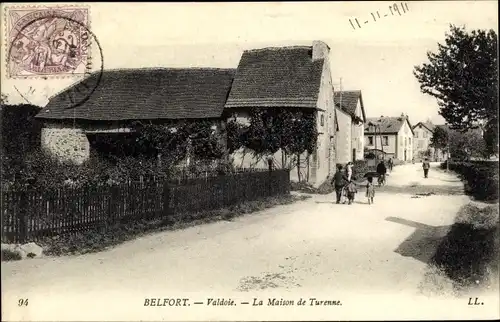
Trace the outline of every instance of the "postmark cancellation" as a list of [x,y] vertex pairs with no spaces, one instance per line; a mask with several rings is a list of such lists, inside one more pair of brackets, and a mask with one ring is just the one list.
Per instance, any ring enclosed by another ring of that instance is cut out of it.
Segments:
[[89,12],[89,7],[83,6],[57,6],[18,6],[5,8],[5,18],[6,51],[7,77],[12,78],[54,77],[69,77],[88,73],[91,69],[91,40]]

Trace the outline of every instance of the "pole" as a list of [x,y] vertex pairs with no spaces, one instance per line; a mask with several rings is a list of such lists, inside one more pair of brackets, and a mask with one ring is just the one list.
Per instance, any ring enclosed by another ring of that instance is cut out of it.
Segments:
[[[381,151],[383,151],[383,144],[380,131],[380,127],[379,125],[377,126],[379,141],[380,141]],[[383,152],[381,155],[382,159],[383,157]]]
[[447,154],[446,167],[446,171],[449,172],[449,167],[450,157],[449,146],[447,149]]

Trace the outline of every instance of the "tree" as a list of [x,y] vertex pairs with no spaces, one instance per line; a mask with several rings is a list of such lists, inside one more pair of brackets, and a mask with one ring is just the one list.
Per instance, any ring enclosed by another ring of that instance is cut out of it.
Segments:
[[170,124],[153,124],[147,123],[135,122],[131,125],[138,134],[137,143],[141,146],[143,151],[149,151],[144,157],[157,158],[159,155],[164,162],[169,165],[174,165],[189,155],[198,159],[209,160],[220,159],[223,155],[223,148],[221,145],[221,139],[212,127],[213,123],[209,120],[199,120],[195,122],[191,121],[181,121]]
[[449,131],[449,147],[450,153],[453,158],[462,159],[468,159],[472,157],[479,158],[483,158],[488,156],[488,152],[485,141],[480,133],[476,130],[470,130],[466,132],[454,130]]
[[26,155],[40,146],[41,142],[41,123],[35,119],[35,115],[40,111],[40,107],[34,105],[28,104],[9,105],[4,102],[0,106],[1,118],[0,116],[1,135],[0,148],[2,179],[5,181],[11,181],[18,177],[25,160]]
[[434,130],[432,135],[431,140],[430,146],[436,149],[445,150],[448,146],[448,140],[449,138],[448,131],[444,128],[440,126],[437,126]]
[[414,75],[420,83],[420,88],[423,93],[437,98],[440,109],[439,114],[443,116],[452,129],[464,132],[475,128],[479,124],[483,124],[485,128],[485,139],[489,154],[498,153],[498,92],[497,35],[494,30],[475,30],[468,32],[463,28],[450,25],[450,32],[445,35],[445,44],[439,44],[437,53],[427,52],[428,62],[414,68]]
[[245,146],[244,138],[246,127],[235,120],[231,119],[227,121],[226,128],[226,143],[227,153],[231,154]]

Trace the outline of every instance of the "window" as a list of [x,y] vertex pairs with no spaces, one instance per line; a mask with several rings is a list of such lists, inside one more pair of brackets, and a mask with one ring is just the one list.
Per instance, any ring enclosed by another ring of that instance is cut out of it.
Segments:
[[388,136],[383,136],[382,139],[382,145],[384,146],[388,146],[389,144],[389,140]]
[[404,141],[404,145],[407,146],[407,138],[405,137]]
[[368,145],[373,145],[373,136],[369,136],[368,139]]
[[415,134],[415,138],[418,138],[419,136],[419,132],[416,131]]
[[411,138],[408,138],[409,145],[411,145]]
[[427,132],[423,132],[423,138],[427,138]]
[[320,125],[323,126],[324,126],[324,116],[322,113],[320,120]]

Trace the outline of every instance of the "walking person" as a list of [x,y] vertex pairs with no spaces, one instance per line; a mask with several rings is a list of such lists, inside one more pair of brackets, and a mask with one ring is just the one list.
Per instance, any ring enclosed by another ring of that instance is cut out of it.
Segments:
[[374,202],[375,189],[374,187],[373,180],[373,176],[372,178],[371,176],[367,178],[368,181],[366,187],[366,196],[368,200],[368,204],[373,204]]
[[430,167],[430,162],[429,164],[428,158],[425,158],[422,164],[422,166],[424,173],[424,177],[427,178],[428,178],[428,174]]
[[337,170],[333,177],[332,182],[335,188],[336,196],[336,203],[339,204],[341,199],[342,190],[346,181],[348,181],[346,176],[342,173],[342,167],[341,165],[337,165]]
[[393,166],[393,162],[392,158],[389,158],[388,163],[389,171],[392,172]]
[[379,174],[378,182],[379,186],[380,186],[385,183],[385,178],[387,171],[387,169],[383,160],[381,160],[377,166],[377,169],[376,169],[378,176]]

